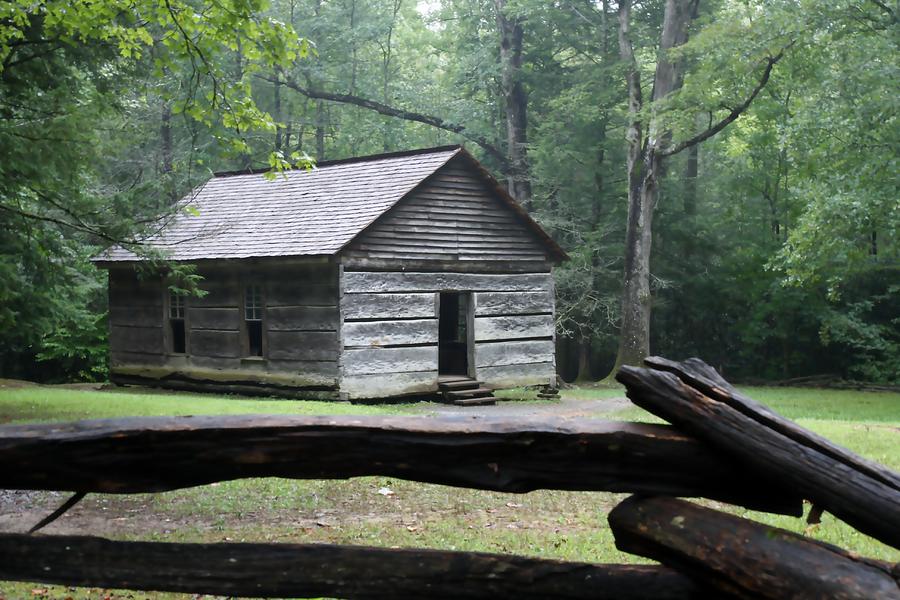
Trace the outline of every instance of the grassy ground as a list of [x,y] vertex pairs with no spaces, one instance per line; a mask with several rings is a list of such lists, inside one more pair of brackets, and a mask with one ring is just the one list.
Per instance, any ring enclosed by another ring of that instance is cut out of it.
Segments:
[[[128,496],[92,495],[48,529],[47,533],[85,533],[113,538],[177,541],[243,541],[322,542],[492,551],[562,559],[601,562],[642,562],[637,558],[617,551],[606,523],[606,514],[623,496],[617,494],[540,491],[522,495],[492,493],[372,477],[341,481],[294,481],[279,479],[259,479],[228,482],[162,494]],[[430,414],[439,407],[431,404],[370,406],[335,403],[250,400],[201,395],[87,391],[32,386],[0,389],[0,423],[121,416],[244,413],[335,414]],[[866,456],[900,470],[900,394],[750,387],[745,392],[806,426]],[[900,553],[851,529],[827,514],[820,525],[808,528],[801,519],[761,514],[709,502],[705,503],[843,546],[862,554],[898,561]],[[0,531],[21,531],[61,503],[65,495],[44,493],[20,493],[0,502]],[[0,582],[0,598],[127,598],[186,599],[190,596],[77,589]],[[564,401],[582,404],[622,396],[621,389],[577,389],[564,391]],[[612,413],[595,414],[605,418],[653,421],[651,414],[618,403]],[[522,405],[553,411],[554,404],[528,401],[529,394],[520,390],[507,393],[509,398],[525,398]]]
[[207,394],[171,393],[143,390],[135,392],[80,390],[52,386],[19,386],[0,389],[0,423],[72,420],[129,416],[157,416],[223,414],[366,414],[381,415],[410,413],[415,405],[355,405],[347,403],[314,401],[289,401],[274,399],[254,399],[218,396]]

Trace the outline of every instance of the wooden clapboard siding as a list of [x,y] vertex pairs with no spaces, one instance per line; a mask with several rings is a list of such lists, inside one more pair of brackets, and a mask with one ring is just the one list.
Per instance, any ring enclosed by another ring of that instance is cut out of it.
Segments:
[[391,293],[358,293],[356,294],[344,294],[342,302],[343,317],[345,321],[364,319],[390,319],[436,317],[434,293],[395,294]]
[[432,371],[377,374],[361,374],[345,375],[341,381],[341,391],[347,394],[350,399],[376,398],[414,394],[425,394],[437,391],[438,371]]
[[556,375],[555,366],[553,362],[546,361],[544,362],[484,367],[478,367],[478,378],[488,386],[494,388],[508,388],[529,385],[545,385],[554,382]]
[[553,336],[554,321],[552,315],[523,315],[492,317],[474,317],[474,338],[476,342],[481,341],[510,340],[525,338],[549,338]]
[[554,307],[554,301],[552,293],[548,290],[536,292],[484,292],[475,294],[476,301],[475,316],[480,317],[484,316],[533,314],[543,313],[552,314]]
[[343,342],[345,347],[390,346],[398,345],[434,344],[438,342],[438,319],[414,319],[412,320],[401,320],[350,322],[345,323],[343,327]]
[[462,158],[458,157],[450,161],[402,199],[353,240],[343,252],[343,256],[385,259],[445,260],[453,261],[539,261],[549,259],[546,245],[523,220],[497,193],[478,171]]
[[374,293],[460,291],[489,292],[546,292],[552,289],[552,277],[551,273],[493,274],[441,272],[381,272],[345,271],[343,278],[344,293]]
[[481,342],[475,344],[475,362],[479,377],[483,375],[480,370],[483,367],[516,365],[532,363],[554,362],[554,345],[551,339],[532,341],[515,341]]

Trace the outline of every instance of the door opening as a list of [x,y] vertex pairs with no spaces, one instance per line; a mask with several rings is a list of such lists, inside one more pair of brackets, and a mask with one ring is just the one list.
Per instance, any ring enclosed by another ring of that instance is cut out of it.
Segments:
[[470,294],[457,292],[440,292],[439,335],[439,374],[446,375],[469,375],[469,334],[468,317],[470,301]]

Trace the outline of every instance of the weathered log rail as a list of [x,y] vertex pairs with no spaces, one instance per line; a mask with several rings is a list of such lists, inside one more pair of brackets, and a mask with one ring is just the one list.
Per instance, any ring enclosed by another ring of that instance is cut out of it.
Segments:
[[748,598],[821,598],[855,600],[884,600],[897,598],[900,594],[889,564],[855,557],[841,549],[808,539],[798,534],[692,504],[685,501],[666,497],[640,498],[633,497],[621,503],[609,513],[609,522],[620,550],[658,560],[706,583],[720,592]]
[[0,580],[7,579],[95,587],[208,594],[232,597],[331,597],[373,599],[447,599],[470,598],[492,600],[499,598],[625,600],[652,598],[660,600],[683,600],[708,597],[702,588],[690,579],[665,566],[601,565],[490,554],[417,549],[394,549],[322,544],[269,544],[235,543],[192,544],[152,542],[125,542],[78,536],[31,536],[20,534],[0,534]]
[[455,417],[449,419],[269,416],[153,418],[0,427],[0,487],[118,493],[162,491],[245,477],[336,478],[376,475],[507,492],[524,492],[542,488],[635,493],[611,512],[608,518],[619,549],[660,561],[663,566],[597,565],[478,553],[300,544],[183,544],[113,541],[89,537],[0,534],[0,579],[135,589],[262,597],[272,596],[366,598],[661,598],[816,598],[900,600],[900,566],[860,557],[834,546],[670,496],[703,497],[776,513],[801,515],[801,497],[815,503],[813,513],[825,509],[873,537],[900,548],[900,475],[802,428],[738,392],[705,363],[696,359],[679,363],[655,357],[647,360],[652,369],[623,368],[619,375],[632,401],[676,425],[668,426],[566,419],[510,420]]
[[801,515],[801,497],[717,454],[701,443],[669,426],[580,419],[506,419],[459,417],[426,418],[407,417],[199,416],[193,417],[120,419],[0,427],[0,488],[36,489],[81,492],[130,493],[158,492],[240,478],[271,476],[302,479],[339,479],[371,475],[387,476],[423,482],[516,493],[542,489],[621,492],[710,498],[770,512]]
[[894,484],[896,474],[881,468],[875,468],[867,461],[794,425],[783,433],[784,420],[767,409],[763,410],[743,402],[740,411],[731,405],[739,400],[731,394],[716,393],[726,401],[711,398],[672,374],[657,370],[623,367],[616,377],[628,387],[629,397],[634,403],[719,448],[751,469],[770,474],[783,484],[866,534],[900,548],[900,487]]

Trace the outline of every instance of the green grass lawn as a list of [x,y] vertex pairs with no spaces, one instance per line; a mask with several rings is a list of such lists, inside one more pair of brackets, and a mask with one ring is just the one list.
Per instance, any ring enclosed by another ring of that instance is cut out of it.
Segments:
[[[86,533],[112,538],[178,541],[245,541],[324,542],[487,551],[596,562],[647,562],[616,550],[606,522],[606,513],[625,496],[606,493],[539,491],[521,495],[494,493],[366,476],[348,481],[261,479],[235,481],[159,494],[124,496],[93,494],[47,530],[51,533]],[[0,389],[0,423],[144,415],[267,413],[304,414],[429,414],[437,407],[428,404],[375,406],[340,403],[242,399],[206,395],[111,391],[88,391],[33,386]],[[803,425],[868,457],[900,470],[900,394],[777,388],[746,388],[748,394]],[[865,555],[898,562],[900,552],[854,531],[827,513],[819,526],[808,527],[802,519],[768,515],[707,501],[703,503],[831,542]],[[43,597],[65,599],[128,598],[189,599],[187,595],[102,591],[0,582],[0,599]],[[11,530],[16,519],[31,524],[61,503],[65,495],[37,494],[29,502],[11,509],[0,502],[0,529]],[[579,401],[622,397],[622,389],[565,389],[563,397]],[[600,415],[607,418],[654,421],[650,414],[633,407]],[[519,389],[505,395],[528,402],[529,393]],[[392,495],[379,494],[380,488],[390,488]],[[10,510],[26,511],[18,515],[1,514]]]
[[130,416],[167,416],[229,414],[294,414],[309,415],[332,414],[369,414],[378,415],[405,414],[414,411],[414,405],[404,404],[376,405],[356,405],[348,403],[316,401],[293,401],[276,399],[217,396],[209,394],[174,393],[145,391],[87,391],[48,386],[26,386],[4,389],[0,387],[0,423],[73,420]]

